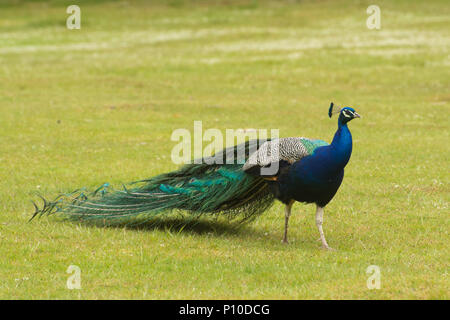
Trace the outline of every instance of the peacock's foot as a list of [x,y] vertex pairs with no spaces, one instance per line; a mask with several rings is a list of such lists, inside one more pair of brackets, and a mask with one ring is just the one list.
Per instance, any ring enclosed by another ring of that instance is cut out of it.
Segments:
[[282,241],[283,244],[289,244],[289,242],[285,237]]
[[322,247],[321,248],[325,250],[332,251],[337,251],[335,249],[330,247],[327,245],[322,245]]

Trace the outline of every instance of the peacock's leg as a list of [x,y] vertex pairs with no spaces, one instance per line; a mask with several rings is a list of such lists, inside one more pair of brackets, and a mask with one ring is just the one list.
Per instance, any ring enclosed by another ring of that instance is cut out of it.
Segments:
[[316,214],[315,221],[316,219],[316,224],[319,231],[320,237],[321,243],[322,241],[322,246],[324,249],[333,250],[331,247],[329,247],[325,238],[322,226],[323,222],[323,215],[324,211],[323,207],[321,207],[317,206]]
[[293,206],[294,201],[291,201],[286,205],[285,210],[285,223],[284,234],[283,243],[288,243],[287,235],[288,229],[288,223],[291,212],[292,204]]

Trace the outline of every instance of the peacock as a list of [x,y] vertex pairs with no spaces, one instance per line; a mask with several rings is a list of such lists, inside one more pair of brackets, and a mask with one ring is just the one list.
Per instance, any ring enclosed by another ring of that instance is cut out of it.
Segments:
[[[169,211],[179,210],[188,212],[190,217],[197,218],[204,215],[224,216],[232,220],[237,218],[241,222],[252,220],[270,207],[276,199],[285,205],[284,216],[285,220],[283,242],[288,244],[288,225],[292,207],[295,202],[312,203],[316,205],[315,221],[323,248],[331,250],[327,242],[322,228],[324,208],[332,199],[343,181],[345,167],[350,159],[352,151],[352,137],[348,126],[348,122],[361,116],[351,107],[338,107],[331,102],[328,112],[330,119],[333,114],[338,114],[338,128],[330,145],[322,140],[296,137],[260,140],[255,139],[224,149],[213,155],[183,166],[178,170],[158,175],[149,179],[137,181],[123,186],[123,190],[113,190],[107,182],[91,193],[83,188],[72,192],[58,195],[52,202],[42,197],[44,205],[40,208],[33,202],[36,210],[31,218],[48,214],[57,214],[68,220],[85,222],[122,223],[142,223],[155,220],[157,216],[166,216]],[[239,161],[235,161],[239,156],[244,151],[244,157]]]

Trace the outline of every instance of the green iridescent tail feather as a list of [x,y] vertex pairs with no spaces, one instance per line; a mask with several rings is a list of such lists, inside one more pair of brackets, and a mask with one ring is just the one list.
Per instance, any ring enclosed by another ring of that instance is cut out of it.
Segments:
[[[65,218],[72,220],[91,221],[101,221],[105,223],[118,222],[136,223],[150,221],[158,215],[175,210],[184,210],[190,212],[194,217],[206,214],[212,215],[221,214],[230,219],[240,218],[242,222],[251,219],[266,210],[272,204],[274,199],[268,184],[262,178],[245,173],[242,169],[243,164],[248,157],[249,149],[256,148],[255,140],[244,144],[226,149],[217,155],[212,156],[217,160],[221,157],[223,164],[211,163],[212,157],[203,159],[200,164],[189,164],[175,171],[159,175],[149,179],[131,183],[122,190],[112,190],[109,184],[105,184],[93,192],[88,193],[83,188],[68,194],[62,194],[52,201],[48,201],[43,198],[44,204],[42,209],[35,205],[36,211],[32,218],[48,214],[59,214]],[[228,165],[230,157],[237,160],[242,153],[238,154],[239,147],[245,147],[245,157]]]

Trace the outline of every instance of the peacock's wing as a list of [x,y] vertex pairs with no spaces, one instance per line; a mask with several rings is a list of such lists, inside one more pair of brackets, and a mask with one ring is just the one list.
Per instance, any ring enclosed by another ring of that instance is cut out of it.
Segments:
[[242,169],[245,171],[251,171],[256,167],[260,168],[265,167],[277,162],[289,165],[313,153],[316,148],[328,145],[325,141],[314,139],[310,139],[302,137],[292,137],[286,138],[275,139],[262,144],[260,148],[255,152],[251,154]]

